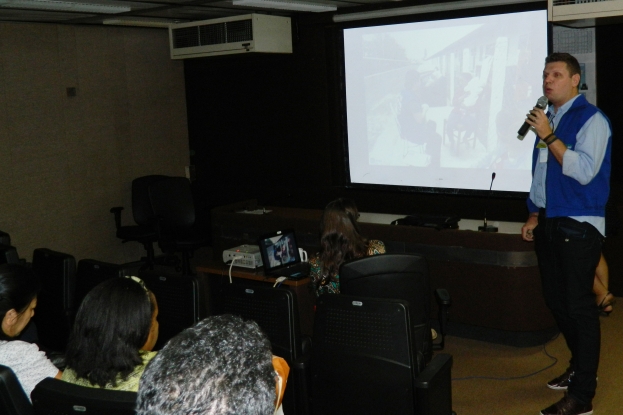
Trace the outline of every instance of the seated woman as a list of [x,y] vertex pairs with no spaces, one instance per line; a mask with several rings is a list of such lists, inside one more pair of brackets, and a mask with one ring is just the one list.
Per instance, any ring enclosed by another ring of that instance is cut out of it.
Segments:
[[326,205],[320,224],[320,240],[321,250],[316,256],[310,259],[310,273],[312,285],[317,296],[326,293],[339,294],[339,277],[338,272],[341,265],[346,261],[367,256],[385,253],[385,245],[379,240],[367,240],[360,232],[357,222],[359,215],[357,208],[352,199],[340,198]]
[[28,324],[33,315],[37,302],[37,296],[40,286],[34,272],[29,268],[16,264],[2,264],[0,268],[0,317],[1,321],[0,340],[0,365],[6,366],[12,369],[30,400],[30,394],[36,385],[45,378],[50,377],[60,378],[62,374],[36,345],[21,341],[16,339]]
[[137,392],[140,378],[147,364],[157,353],[152,351],[158,336],[158,324],[157,319],[158,309],[155,297],[138,277],[122,277],[108,280],[98,285],[86,295],[77,313],[73,329],[69,339],[66,355],[67,367],[62,376],[62,380],[84,386]]

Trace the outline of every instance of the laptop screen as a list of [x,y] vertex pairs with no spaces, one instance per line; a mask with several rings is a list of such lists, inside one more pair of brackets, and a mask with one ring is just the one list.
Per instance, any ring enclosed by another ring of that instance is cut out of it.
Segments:
[[270,234],[261,236],[258,244],[260,249],[265,272],[271,272],[289,266],[296,264],[301,262],[294,231],[290,230],[285,230],[281,231],[276,231]]

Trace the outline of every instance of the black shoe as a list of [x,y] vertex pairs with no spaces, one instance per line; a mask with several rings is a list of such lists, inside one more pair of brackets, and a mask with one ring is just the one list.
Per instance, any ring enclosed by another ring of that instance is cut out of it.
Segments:
[[541,415],[592,415],[593,411],[592,404],[584,404],[578,401],[572,397],[565,393],[564,397],[561,400],[545,409],[540,412]]
[[565,372],[561,375],[548,382],[547,385],[550,389],[559,390],[567,390],[573,376],[574,376],[574,372],[568,367]]

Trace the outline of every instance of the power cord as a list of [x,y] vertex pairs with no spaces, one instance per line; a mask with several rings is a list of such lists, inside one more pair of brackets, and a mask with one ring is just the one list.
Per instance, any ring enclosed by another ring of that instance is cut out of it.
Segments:
[[555,335],[543,345],[543,353],[553,361],[550,364],[543,368],[531,373],[522,376],[504,377],[482,376],[471,376],[459,378],[453,378],[452,381],[457,381],[477,379],[490,380],[499,380],[503,381],[512,380],[517,380],[527,378],[533,376],[546,370],[552,367],[557,364],[558,360],[556,357],[551,355],[547,350],[547,344],[555,340],[559,335],[559,332]]
[[232,277],[231,273],[232,269],[233,266],[235,261],[238,260],[243,259],[243,256],[234,256],[231,261],[229,269],[229,281],[231,285],[232,283]]
[[288,278],[283,276],[282,276],[277,278],[273,286],[273,288],[278,287],[276,286],[282,285],[280,284]]

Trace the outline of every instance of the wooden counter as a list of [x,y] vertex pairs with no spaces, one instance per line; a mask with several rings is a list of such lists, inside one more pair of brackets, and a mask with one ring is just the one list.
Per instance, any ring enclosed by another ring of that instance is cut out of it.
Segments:
[[[389,253],[417,253],[425,256],[428,260],[433,288],[446,288],[452,297],[452,305],[450,309],[450,334],[519,346],[530,346],[543,343],[557,332],[556,325],[544,302],[533,244],[523,241],[518,233],[521,224],[501,223],[500,229],[507,232],[517,229],[517,233],[486,233],[474,231],[477,221],[459,221],[459,229],[438,230],[429,228],[394,225],[382,223],[382,215],[363,213],[360,219],[361,231],[369,238],[383,240]],[[243,244],[256,244],[260,235],[279,229],[291,228],[295,230],[298,242],[311,255],[318,251],[319,243],[318,228],[322,210],[265,206],[266,214],[253,199],[235,204],[219,207],[212,210],[212,228],[214,257],[220,256],[223,250]],[[249,210],[262,213],[237,213],[243,210]]]

